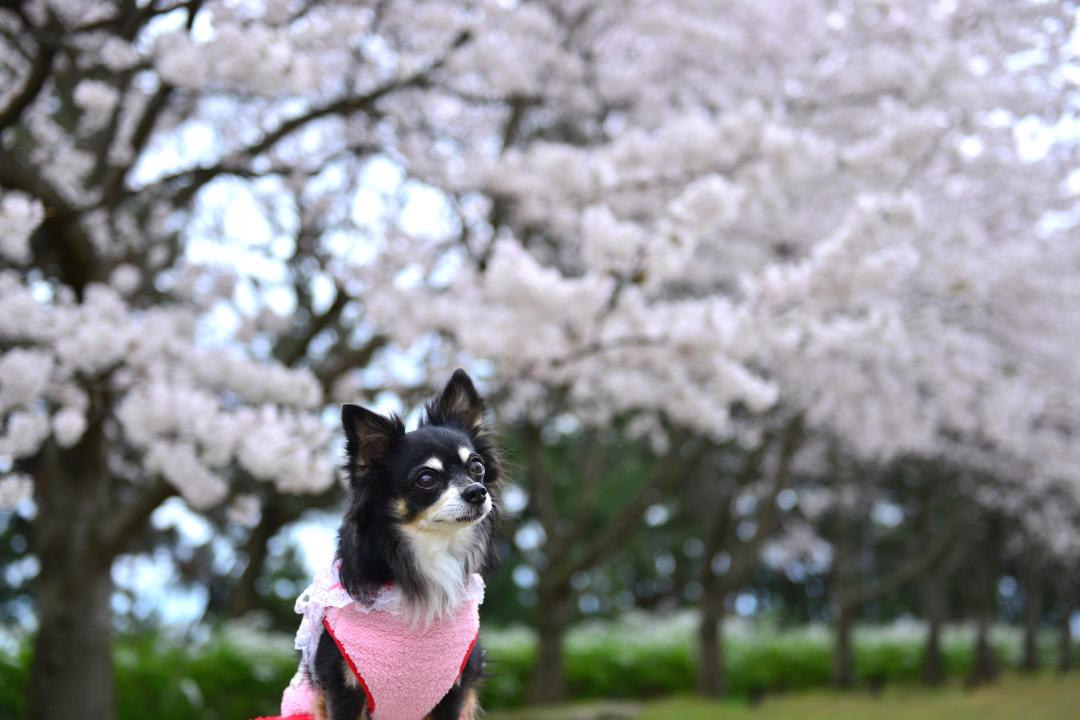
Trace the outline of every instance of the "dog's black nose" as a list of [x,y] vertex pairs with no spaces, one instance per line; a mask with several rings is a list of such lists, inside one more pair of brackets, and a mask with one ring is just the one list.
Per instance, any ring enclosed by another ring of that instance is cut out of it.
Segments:
[[461,497],[467,502],[473,504],[483,504],[487,495],[487,490],[485,486],[479,483],[472,483],[461,492]]

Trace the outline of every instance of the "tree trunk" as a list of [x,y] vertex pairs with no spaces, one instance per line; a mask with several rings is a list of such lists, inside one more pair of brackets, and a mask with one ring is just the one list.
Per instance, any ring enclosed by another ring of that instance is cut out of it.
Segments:
[[997,677],[998,672],[997,661],[990,636],[994,615],[997,591],[996,583],[997,577],[991,563],[999,551],[997,524],[992,518],[986,525],[984,546],[974,557],[974,576],[972,586],[976,633],[971,666],[967,684],[975,686],[991,682]]
[[67,720],[75,717],[97,720],[110,720],[114,715],[113,671],[111,649],[111,598],[113,587],[108,565],[101,567],[95,559],[80,560],[74,557],[65,563],[70,567],[53,567],[46,571],[44,562],[38,581],[38,614],[41,624],[34,646],[34,654],[29,685],[29,720]]
[[923,579],[921,590],[921,602],[923,614],[927,625],[927,632],[922,667],[922,677],[925,684],[937,687],[945,682],[945,671],[941,644],[943,627],[946,615],[946,587],[943,576],[936,572]]
[[849,508],[839,508],[835,525],[834,556],[832,574],[832,592],[835,615],[832,681],[834,687],[844,689],[853,687],[855,678],[853,639],[853,626],[858,607],[852,600],[859,587],[859,571],[857,563],[857,529]]
[[1025,612],[1023,654],[1021,668],[1024,672],[1033,673],[1038,671],[1040,664],[1038,641],[1043,602],[1043,580],[1041,570],[1037,563],[1029,562],[1028,566],[1029,570],[1025,590]]
[[976,635],[971,668],[968,681],[970,685],[975,686],[991,682],[997,677],[997,661],[990,637],[990,629],[991,623],[988,613],[979,613],[976,622]]
[[78,446],[64,452],[52,444],[47,445],[35,470],[35,488],[39,512],[35,520],[36,546],[41,568],[37,581],[37,613],[39,628],[35,641],[28,691],[29,720],[65,720],[76,717],[91,720],[111,720],[115,713],[111,645],[111,554],[103,548],[97,531],[110,512],[110,482],[104,471],[103,435],[100,426],[91,426]]
[[569,587],[555,590],[540,591],[537,620],[537,632],[538,642],[537,655],[530,686],[530,701],[537,704],[552,704],[562,702],[566,699],[566,688],[563,659],[563,641],[570,617],[569,599],[571,595]]
[[853,639],[854,609],[842,603],[838,603],[838,609],[834,628],[835,638],[832,679],[835,687],[843,689],[851,688],[854,684],[855,678],[855,669]]
[[699,644],[698,691],[703,696],[716,698],[723,697],[726,692],[726,676],[723,647],[723,630],[721,624],[723,620],[725,596],[721,593],[707,593],[702,601],[701,616],[699,628]]
[[1072,604],[1066,599],[1063,605],[1062,615],[1059,620],[1059,657],[1058,668],[1060,672],[1065,673],[1070,672],[1074,666],[1075,650],[1071,627]]

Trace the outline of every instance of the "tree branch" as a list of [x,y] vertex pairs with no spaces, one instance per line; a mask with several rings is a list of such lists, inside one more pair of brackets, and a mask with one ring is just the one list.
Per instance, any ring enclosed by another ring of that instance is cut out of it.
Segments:
[[24,111],[36,98],[44,86],[50,74],[57,51],[56,46],[48,43],[39,45],[38,51],[26,80],[22,88],[5,108],[0,111],[0,133],[18,121]]
[[[127,174],[139,158],[148,141],[159,116],[164,110],[174,90],[173,86],[167,83],[162,84],[148,102],[133,132],[130,140],[132,160],[123,167],[114,167],[110,169],[103,184],[104,188],[103,204],[112,206],[123,197],[124,181]],[[103,157],[108,158],[109,147],[104,147]]]
[[886,575],[865,584],[848,597],[840,600],[848,609],[853,609],[898,590],[909,582],[923,574],[949,552],[953,547],[962,530],[968,526],[968,516],[966,510],[962,509],[955,512],[946,529],[924,548],[923,552]]
[[328,508],[340,501],[342,496],[340,486],[335,482],[330,488],[318,494],[284,495],[273,489],[263,504],[259,521],[251,531],[244,545],[247,562],[241,575],[230,589],[226,609],[227,617],[239,617],[258,606],[259,596],[256,588],[258,579],[262,575],[268,554],[268,543],[282,528],[298,519],[308,510]]
[[717,553],[727,537],[730,527],[730,511],[736,488],[746,486],[758,471],[765,453],[770,446],[773,438],[767,434],[756,447],[747,452],[736,474],[734,487],[724,498],[718,511],[706,518],[704,533],[704,557],[710,558]]
[[291,367],[306,355],[311,342],[321,332],[337,321],[350,299],[344,288],[337,286],[335,297],[331,305],[321,314],[313,317],[303,330],[300,336],[286,335],[279,339],[274,348],[273,353],[276,358],[284,364]]
[[542,584],[552,588],[565,585],[575,573],[592,567],[617,550],[638,530],[642,515],[649,506],[657,502],[658,498],[670,492],[678,482],[684,479],[686,474],[702,460],[710,446],[706,442],[694,441],[695,445],[687,456],[671,451],[667,457],[671,462],[664,462],[631,502],[627,503],[599,534],[575,557],[566,557],[556,562],[542,578]]
[[347,346],[347,337],[343,336],[340,343],[335,345],[327,354],[323,362],[313,370],[324,391],[328,391],[334,382],[345,372],[352,369],[366,367],[370,362],[373,356],[388,343],[388,338],[384,335],[379,334],[371,337],[361,346],[351,351]]
[[178,182],[184,183],[176,192],[173,199],[174,205],[180,206],[188,203],[201,188],[220,175],[237,172],[235,158],[252,159],[270,150],[281,140],[315,120],[334,115],[345,116],[364,111],[374,114],[376,103],[385,96],[403,89],[426,86],[430,83],[432,74],[445,65],[454,50],[458,49],[470,39],[471,35],[467,30],[460,33],[441,57],[426,67],[406,77],[394,80],[361,95],[343,97],[314,107],[302,114],[285,121],[258,141],[241,149],[215,165],[185,171],[164,177],[156,182],[154,186],[169,186]]
[[793,460],[801,438],[801,422],[798,417],[788,423],[781,436],[780,455],[772,484],[757,524],[754,535],[751,539],[739,546],[739,553],[733,553],[733,560],[728,572],[723,577],[723,587],[729,591],[744,586],[749,580],[752,572],[757,565],[760,549],[766,539],[771,536],[779,524],[780,512],[777,502],[778,496],[790,483],[793,467]]
[[35,172],[19,162],[11,154],[0,151],[0,186],[26,193],[40,200],[45,207],[45,219],[33,236],[35,251],[38,255],[36,265],[43,267],[48,264],[47,259],[55,262],[57,267],[56,274],[66,284],[72,287],[80,298],[86,285],[94,279],[100,270],[94,263],[94,246],[78,221],[78,210],[74,208],[43,178]]
[[131,502],[116,509],[99,530],[98,537],[106,557],[112,558],[123,552],[135,534],[145,526],[151,514],[167,499],[178,494],[177,488],[159,477]]
[[599,488],[602,474],[601,470],[604,452],[604,445],[598,430],[592,429],[588,434],[583,452],[582,472],[580,482],[580,498],[577,511],[570,524],[578,532],[583,531],[585,526],[592,514]]

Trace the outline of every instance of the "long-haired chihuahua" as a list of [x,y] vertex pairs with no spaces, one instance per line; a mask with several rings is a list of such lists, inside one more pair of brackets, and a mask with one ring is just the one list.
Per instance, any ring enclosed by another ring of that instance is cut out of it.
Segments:
[[484,594],[481,574],[494,560],[493,534],[502,471],[499,452],[485,420],[486,405],[467,374],[459,368],[436,398],[427,404],[418,428],[408,433],[398,416],[388,417],[353,404],[342,408],[349,496],[333,568],[321,573],[297,601],[297,610],[305,615],[296,641],[303,654],[300,670],[283,697],[282,717],[311,717],[321,720],[456,720],[473,717],[477,709],[475,686],[484,668],[484,652],[477,646],[478,608]]

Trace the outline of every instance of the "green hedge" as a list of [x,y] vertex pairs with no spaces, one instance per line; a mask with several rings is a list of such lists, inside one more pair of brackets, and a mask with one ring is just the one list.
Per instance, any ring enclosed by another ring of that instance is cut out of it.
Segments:
[[[114,653],[118,720],[240,720],[266,714],[276,714],[281,692],[296,670],[296,660],[289,639],[278,635],[268,636],[240,625],[228,627],[200,643],[156,633],[118,638]],[[24,648],[14,655],[0,653],[0,719],[5,720],[25,717],[25,690],[30,653]]]
[[24,648],[16,653],[6,653],[0,652],[0,720],[12,720],[25,717],[25,690],[29,669],[30,658],[28,652]]
[[[276,711],[280,693],[296,668],[289,637],[267,634],[243,625],[231,625],[197,642],[160,634],[119,637],[115,654],[119,720],[239,720]],[[647,615],[630,615],[614,622],[589,624],[574,629],[567,638],[565,665],[570,694],[578,699],[648,697],[693,691],[695,674],[695,617],[689,613],[661,620]],[[778,632],[766,624],[728,623],[725,634],[729,687],[734,696],[759,691],[791,691],[826,686],[830,680],[831,640],[827,627],[809,627]],[[856,634],[856,663],[859,676],[889,683],[917,683],[922,651],[922,630],[914,623],[879,628],[860,628]],[[522,705],[535,652],[535,637],[525,628],[483,632],[491,663],[482,696],[485,707],[502,708]],[[23,697],[30,655],[25,651],[0,655],[0,718],[24,718]],[[945,668],[954,677],[962,676],[970,665],[971,631],[955,627],[944,635]],[[1019,656],[1020,636],[1013,628],[997,628],[994,642],[1004,663],[1013,664]],[[1045,665],[1054,666],[1054,637],[1047,636],[1043,645]]]
[[[693,692],[695,688],[696,646],[696,614],[685,613],[661,620],[645,614],[630,614],[615,622],[590,623],[573,630],[567,638],[565,664],[569,693],[575,699],[647,697]],[[831,677],[832,637],[827,626],[814,626],[778,631],[767,623],[728,622],[725,628],[725,655],[729,693],[743,697],[755,692],[803,690],[828,686]],[[918,683],[920,679],[924,632],[921,624],[912,622],[880,627],[860,627],[855,634],[856,669],[859,680],[881,683]],[[484,640],[490,656],[490,676],[483,693],[484,704],[490,708],[515,707],[524,703],[529,675],[535,654],[535,639],[531,632],[521,629],[484,633]],[[969,628],[949,628],[943,639],[945,673],[956,679],[964,676],[970,667],[973,635]],[[1017,629],[1002,627],[994,630],[993,640],[1000,660],[1009,666],[1018,664],[1022,639]],[[1056,638],[1047,634],[1041,644],[1044,667],[1056,666]]]

